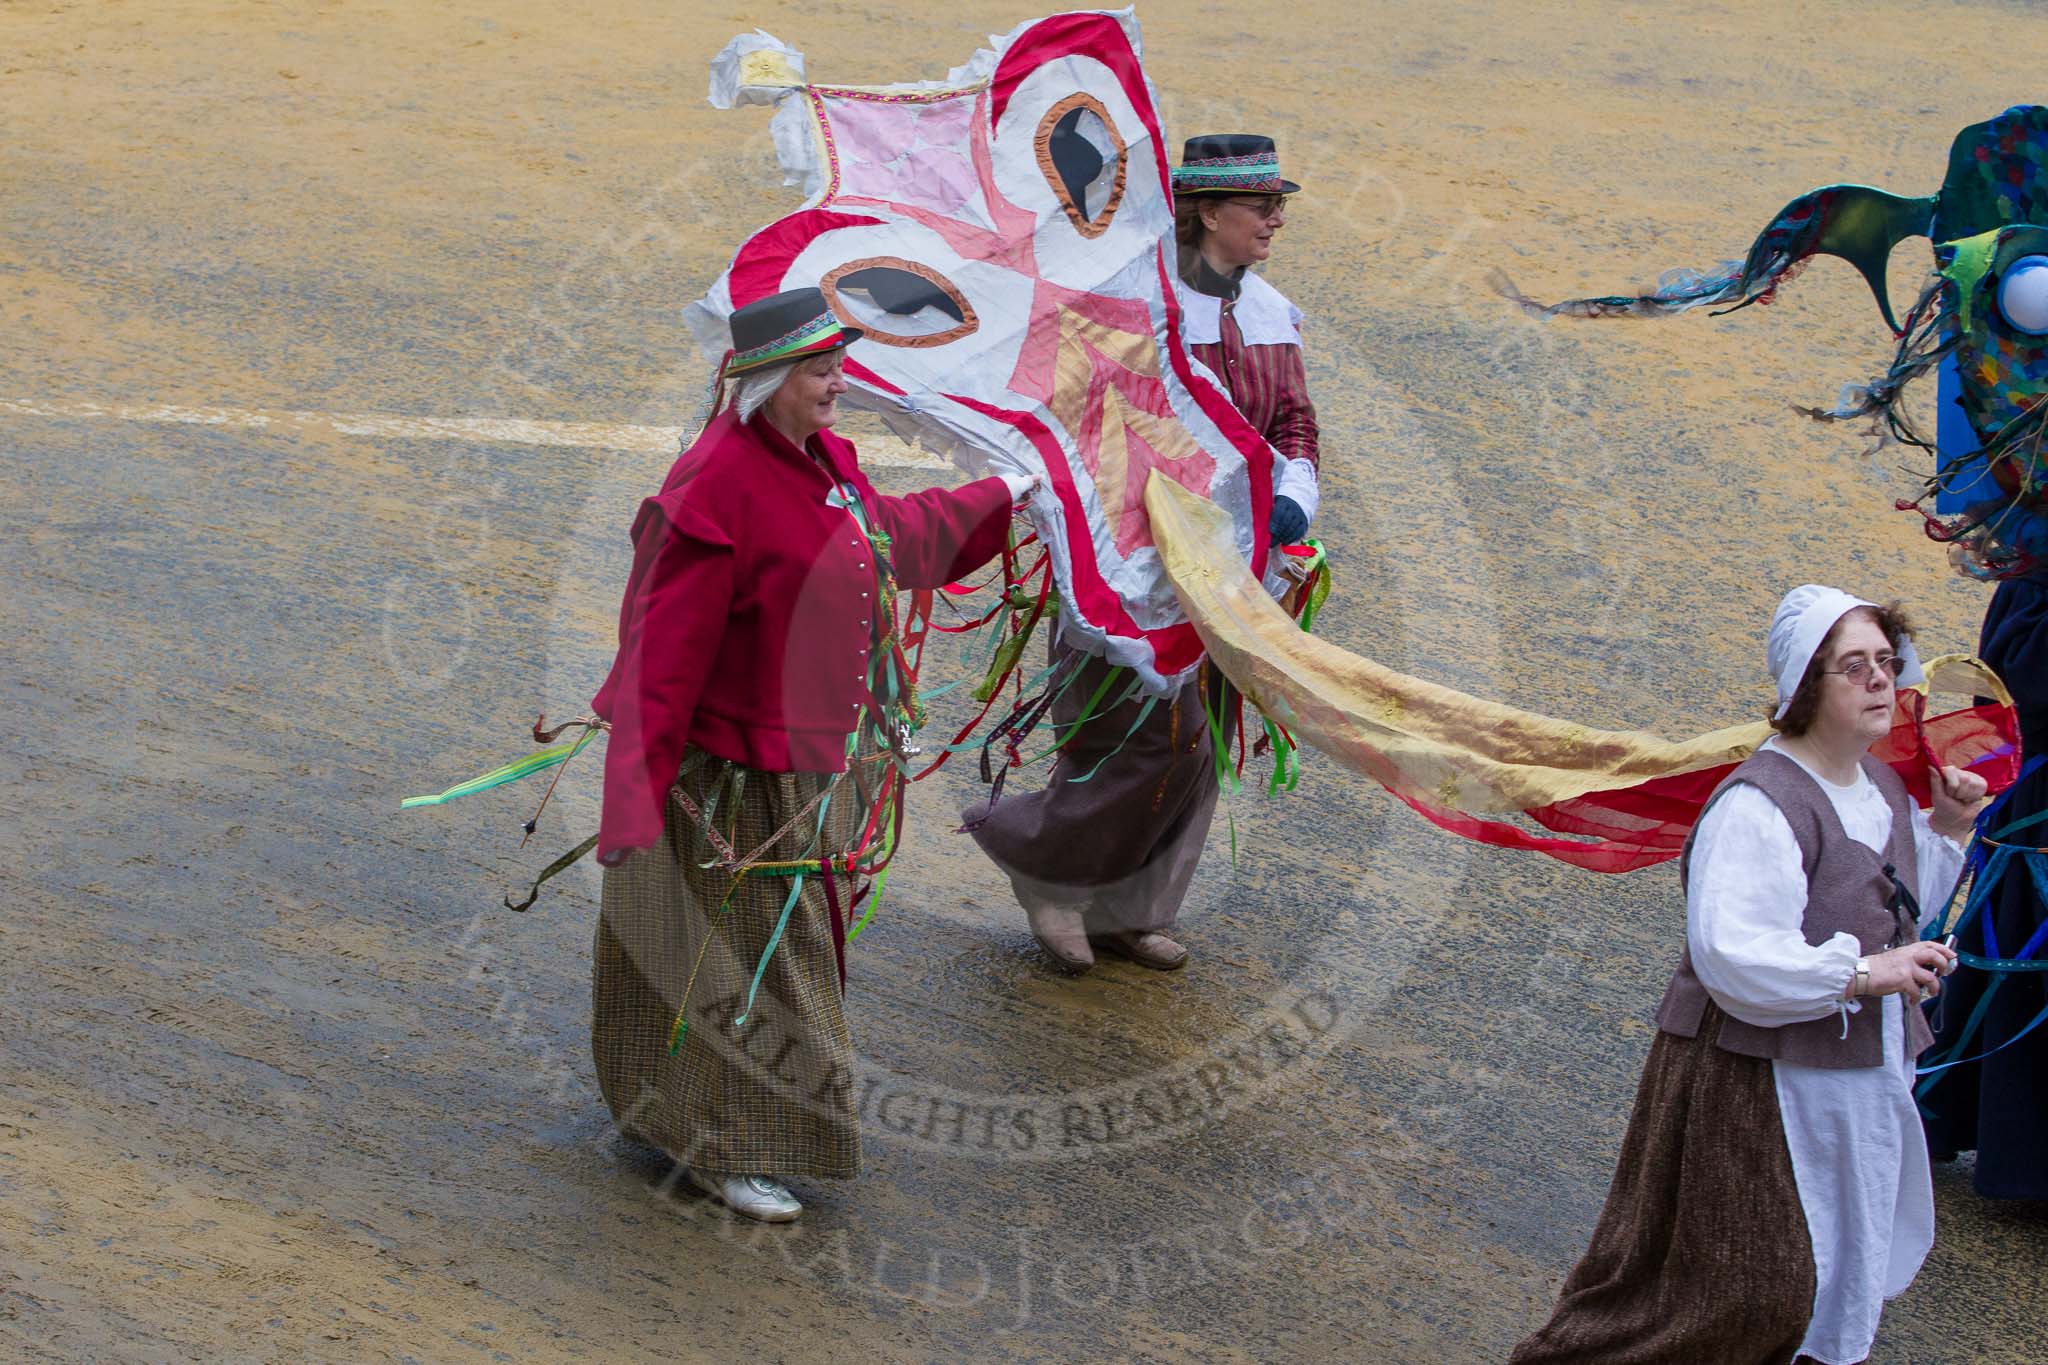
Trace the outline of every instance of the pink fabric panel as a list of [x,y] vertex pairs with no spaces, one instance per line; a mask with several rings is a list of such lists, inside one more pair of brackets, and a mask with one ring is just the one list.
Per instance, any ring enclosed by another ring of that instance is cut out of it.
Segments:
[[969,144],[974,99],[967,95],[923,104],[899,104],[839,95],[823,100],[839,159],[839,197],[886,199],[896,204],[923,208],[948,216],[981,197],[975,169],[964,150]]

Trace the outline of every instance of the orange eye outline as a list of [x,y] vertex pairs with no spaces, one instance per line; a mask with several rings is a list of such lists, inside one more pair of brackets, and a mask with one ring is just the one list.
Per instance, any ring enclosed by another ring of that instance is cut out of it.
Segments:
[[[833,311],[845,325],[862,329],[864,339],[888,346],[915,349],[944,345],[973,333],[979,326],[978,315],[960,289],[933,268],[901,257],[885,256],[855,259],[835,267],[823,276],[819,285]],[[880,329],[871,319],[857,316],[840,299],[839,284],[845,277],[872,268],[888,268],[916,275],[945,293],[960,309],[962,321],[942,331],[920,335],[904,335]]]
[[[1107,109],[1099,100],[1083,92],[1076,92],[1055,103],[1040,120],[1035,135],[1036,158],[1042,175],[1056,196],[1064,212],[1081,235],[1092,240],[1106,232],[1118,209],[1125,189],[1128,160],[1127,147]],[[1116,170],[1103,209],[1093,219],[1088,216],[1083,205],[1076,204],[1052,158],[1049,141],[1058,123],[1075,109],[1086,109],[1097,117],[1113,145]]]

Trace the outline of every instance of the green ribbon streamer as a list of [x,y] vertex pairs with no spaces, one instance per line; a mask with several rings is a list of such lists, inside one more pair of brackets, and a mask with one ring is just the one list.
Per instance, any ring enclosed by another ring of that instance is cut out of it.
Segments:
[[1300,628],[1305,632],[1312,632],[1315,619],[1328,597],[1332,586],[1332,577],[1327,566],[1327,555],[1321,542],[1315,538],[1304,542],[1315,549],[1316,555],[1311,563],[1311,572],[1317,579],[1299,618]]
[[1082,783],[1091,780],[1105,763],[1116,756],[1144,722],[1158,701],[1158,697],[1146,696],[1131,725],[1115,747],[1086,774],[1079,777],[1068,779],[1069,783]]
[[1280,726],[1269,718],[1262,718],[1264,727],[1274,758],[1273,772],[1269,781],[1268,796],[1275,796],[1282,790],[1294,791],[1301,773],[1297,746],[1288,739]]
[[600,835],[593,834],[548,865],[533,883],[526,897],[517,904],[512,902],[508,893],[503,899],[506,908],[519,912],[527,910],[536,900],[542,885],[590,852],[597,844]]
[[579,753],[600,732],[592,727],[572,743],[552,746],[454,786],[439,794],[404,798],[401,803],[401,810],[424,806],[437,806],[458,798],[494,788],[560,765]]
[[882,897],[889,869],[888,865],[884,866],[874,879],[866,905],[858,920],[851,926],[846,935],[846,941],[850,943],[857,938],[872,918]]
[[[1220,790],[1226,795],[1235,794],[1239,789],[1239,783],[1232,768],[1223,731],[1220,698],[1217,710],[1212,711],[1205,697],[1202,703],[1202,710],[1212,738],[1212,754]],[[1233,827],[1233,862],[1235,857]]]
[[[1085,704],[1079,717],[1066,728],[1065,734],[1049,747],[1022,761],[1027,767],[1062,750],[1097,713],[1096,709],[1113,683],[1128,671],[1119,666],[1107,670],[1103,679]],[[1060,684],[1060,696],[1081,676],[1081,669],[1075,669]],[[1040,684],[1053,670],[1049,668],[1025,688],[1026,692],[1035,692]],[[1128,698],[1120,697],[1109,709],[1122,704]],[[1053,728],[1057,734],[1059,728],[1056,723]]]
[[1029,639],[1029,631],[1005,637],[997,648],[984,678],[971,694],[976,701],[989,702],[1019,659]]

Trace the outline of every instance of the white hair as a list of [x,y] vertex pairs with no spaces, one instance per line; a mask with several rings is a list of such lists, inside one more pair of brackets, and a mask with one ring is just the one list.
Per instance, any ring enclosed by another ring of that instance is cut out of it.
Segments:
[[745,374],[734,381],[731,400],[742,423],[748,422],[769,400],[796,369],[797,361],[787,361]]

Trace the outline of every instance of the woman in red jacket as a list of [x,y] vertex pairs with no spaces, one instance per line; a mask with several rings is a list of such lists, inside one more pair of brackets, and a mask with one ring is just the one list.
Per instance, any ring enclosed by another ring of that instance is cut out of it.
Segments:
[[[862,334],[839,323],[817,288],[787,291],[736,310],[724,374],[737,388],[637,515],[615,665],[592,705],[610,724],[598,855],[605,875],[595,947],[593,1045],[600,1086],[622,1132],[666,1149],[696,1182],[748,1217],[784,1222],[802,1211],[782,1177],[852,1177],[861,1167],[851,1044],[841,1008],[845,875],[818,866],[858,844],[887,753],[895,586],[934,588],[978,567],[1002,549],[1013,503],[1036,479],[1013,475],[900,498],[878,495],[858,467],[853,445],[829,433],[844,382],[841,351]],[[810,864],[803,874],[735,876],[735,862]]]

